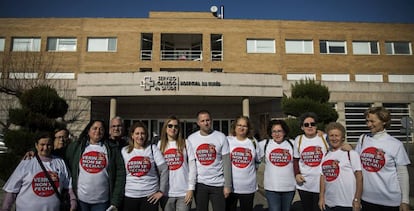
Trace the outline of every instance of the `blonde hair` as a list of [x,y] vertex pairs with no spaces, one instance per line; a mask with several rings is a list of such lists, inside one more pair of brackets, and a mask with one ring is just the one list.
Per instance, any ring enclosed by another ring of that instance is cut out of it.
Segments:
[[168,123],[174,120],[177,121],[178,126],[178,130],[177,137],[174,137],[175,140],[177,144],[177,147],[178,151],[182,153],[184,149],[186,144],[184,139],[182,135],[182,130],[180,126],[180,121],[177,117],[173,116],[169,116],[164,122],[161,133],[160,142],[160,149],[163,154],[164,154],[164,152],[168,143],[167,131]]

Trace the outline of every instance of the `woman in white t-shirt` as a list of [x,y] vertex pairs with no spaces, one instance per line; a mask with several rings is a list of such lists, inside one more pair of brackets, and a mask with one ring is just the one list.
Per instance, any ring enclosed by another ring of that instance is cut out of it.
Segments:
[[[16,210],[33,210],[52,211],[59,210],[60,204],[61,203],[50,182],[37,159],[29,159],[27,160],[22,160],[3,187],[5,193],[1,210],[7,211],[11,210],[12,205],[16,200]],[[70,187],[70,176],[64,161],[61,158],[51,155],[53,147],[53,140],[51,134],[47,133],[41,133],[36,138],[35,147],[39,157],[54,184],[59,192]],[[69,190],[71,198],[71,210],[76,210],[76,198],[71,188]]]
[[293,143],[288,139],[287,135],[289,132],[289,128],[285,121],[281,120],[271,120],[268,125],[268,135],[271,139],[262,140],[259,144],[260,148],[264,153],[265,170],[264,171],[264,184],[265,194],[268,204],[269,211],[289,211],[295,194],[296,185],[293,168]]
[[328,146],[325,135],[318,135],[317,128],[317,115],[312,112],[306,112],[300,116],[301,128],[305,133],[296,137],[294,144],[294,164],[295,178],[297,183],[296,187],[298,190],[301,200],[302,207],[306,211],[319,211],[319,205],[318,207],[319,198],[320,168],[321,161],[324,155],[328,151]]
[[260,163],[260,161],[263,155],[262,152],[258,146],[256,139],[253,137],[254,131],[248,117],[244,116],[240,116],[235,120],[231,126],[230,134],[227,138],[229,143],[230,151],[230,158],[232,166],[232,172],[233,190],[226,199],[226,211],[236,211],[238,201],[240,205],[240,210],[245,211],[253,211],[254,195],[257,190],[256,171],[256,164]]
[[332,211],[338,210],[345,211],[359,211],[361,208],[362,182],[362,176],[360,159],[358,154],[355,150],[343,151],[341,148],[345,140],[345,128],[340,123],[332,122],[327,125],[325,129],[327,133],[330,144],[330,150],[325,154],[320,167],[320,189],[319,206],[321,210]]
[[411,163],[408,156],[401,141],[400,141],[388,134],[385,128],[389,127],[391,122],[391,116],[389,111],[382,107],[371,107],[365,113],[366,123],[371,133],[361,135],[355,150],[360,154],[362,167],[363,181],[362,206],[364,211],[380,211],[385,210],[389,211],[398,210],[409,211],[409,176],[407,166]]
[[192,147],[187,147],[189,143],[183,138],[179,118],[172,116],[165,120],[162,128],[160,140],[158,145],[164,157],[169,169],[169,187],[168,196],[163,198],[161,201],[161,205],[164,211],[189,211],[191,208],[191,204],[193,196],[193,191],[195,190],[196,176],[196,169],[195,158]]
[[169,178],[168,167],[160,151],[155,144],[151,144],[148,138],[148,130],[144,123],[140,122],[136,122],[131,127],[129,131],[129,145],[122,148],[121,153],[125,163],[126,177],[125,192],[124,205],[123,210],[148,211],[158,211],[159,200],[162,198],[164,193],[166,194],[168,189],[168,176]]

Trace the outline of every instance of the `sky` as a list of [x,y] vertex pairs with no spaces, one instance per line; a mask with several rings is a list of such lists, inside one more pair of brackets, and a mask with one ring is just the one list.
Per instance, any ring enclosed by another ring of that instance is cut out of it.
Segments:
[[118,18],[147,18],[150,11],[168,11],[179,12],[183,11],[194,12],[209,12],[211,6],[215,5],[224,7],[224,19],[257,19],[290,20],[329,21],[362,22],[410,23],[414,23],[414,0],[0,0],[0,18],[27,18],[50,17],[89,17]]

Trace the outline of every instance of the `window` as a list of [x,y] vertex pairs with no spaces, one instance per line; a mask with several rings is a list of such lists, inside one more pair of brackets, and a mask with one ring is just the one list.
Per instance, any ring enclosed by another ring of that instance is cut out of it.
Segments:
[[379,53],[379,46],[377,41],[353,41],[352,44],[353,50],[353,54],[358,55],[378,55]]
[[117,38],[88,38],[88,46],[87,51],[90,52],[116,52],[117,44]]
[[360,82],[383,82],[383,76],[379,74],[373,75],[375,74],[369,75],[371,74],[356,74],[355,77],[355,81]]
[[247,53],[275,53],[275,42],[274,40],[266,39],[257,40],[253,39],[248,39],[247,42]]
[[350,81],[350,77],[349,74],[322,74],[321,76],[321,80],[324,81]]
[[76,51],[77,45],[77,39],[75,38],[48,38],[47,43],[47,50],[50,51]]
[[13,73],[9,73],[9,78],[12,79],[37,79],[38,77],[38,73],[34,73],[20,72],[15,72]]
[[[403,128],[401,121],[402,117],[405,117],[410,116],[409,108],[409,104],[405,103],[383,103],[383,107],[384,107],[390,112],[391,118],[391,124],[389,128],[387,128],[387,132],[394,137],[404,142],[407,138],[407,134],[402,131],[399,130]],[[409,133],[408,136],[409,140],[411,140],[412,134],[413,133]]]
[[397,42],[395,41],[391,41],[389,42],[385,42],[385,47],[387,56],[388,55],[411,55],[412,53],[412,51],[411,42],[405,42],[401,41]]
[[369,129],[367,128],[364,113],[371,105],[371,103],[345,103],[345,115],[346,131],[346,135],[348,142],[357,142],[360,135],[364,133],[368,133]]
[[402,83],[414,83],[414,75],[388,75],[388,80],[389,82]]
[[314,80],[316,79],[316,75],[314,74],[287,74],[287,80],[304,80],[309,79]]
[[304,54],[313,54],[313,41],[311,40],[286,40],[285,43],[286,52],[287,54],[291,53]]
[[0,52],[4,51],[5,43],[5,38],[0,38]]
[[141,60],[152,60],[152,52],[153,38],[153,34],[151,33],[142,33],[141,36]]
[[75,73],[46,73],[45,78],[48,79],[75,79]]
[[346,42],[344,41],[333,41],[321,40],[320,43],[320,53],[325,54],[346,54]]
[[39,38],[12,38],[12,51],[32,51],[39,52],[40,50],[41,39]]

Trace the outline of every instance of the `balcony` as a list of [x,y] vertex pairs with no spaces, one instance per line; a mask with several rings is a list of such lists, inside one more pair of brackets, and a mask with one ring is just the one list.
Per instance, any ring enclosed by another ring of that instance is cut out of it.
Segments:
[[198,50],[161,50],[161,60],[166,61],[202,61],[202,51]]

